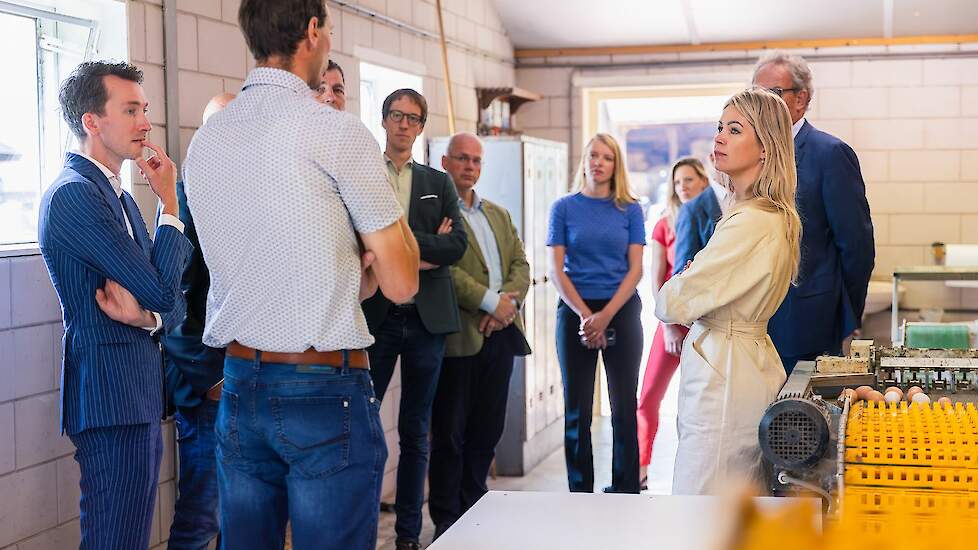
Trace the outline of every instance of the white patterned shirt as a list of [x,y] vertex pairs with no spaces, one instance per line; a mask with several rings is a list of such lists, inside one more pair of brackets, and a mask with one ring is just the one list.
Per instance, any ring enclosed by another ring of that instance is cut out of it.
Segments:
[[357,117],[317,102],[305,81],[288,71],[260,67],[251,71],[238,97],[197,131],[191,143],[184,166],[185,189],[210,277],[203,343],[212,347],[226,347],[232,340],[262,351],[300,352],[312,347],[320,351],[364,348],[373,343],[359,303],[360,259],[356,233],[372,233],[395,223],[402,213],[387,178],[378,143]]

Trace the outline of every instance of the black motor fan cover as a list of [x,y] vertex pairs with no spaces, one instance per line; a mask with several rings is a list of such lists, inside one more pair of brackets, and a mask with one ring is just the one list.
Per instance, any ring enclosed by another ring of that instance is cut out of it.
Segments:
[[807,469],[815,466],[826,453],[830,441],[829,425],[826,413],[816,402],[798,397],[789,397],[775,401],[765,412],[759,427],[759,440],[764,457],[776,467],[789,470]]

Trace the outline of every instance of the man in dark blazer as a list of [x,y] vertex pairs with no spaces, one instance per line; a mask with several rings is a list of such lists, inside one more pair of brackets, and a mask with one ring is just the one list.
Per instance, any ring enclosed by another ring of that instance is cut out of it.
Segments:
[[782,304],[769,323],[768,331],[789,375],[798,360],[810,360],[823,353],[840,354],[844,340],[856,334],[860,327],[870,277],[874,266],[875,252],[872,221],[857,156],[849,145],[837,138],[813,127],[804,117],[813,94],[811,72],[803,58],[773,51],[755,64],[753,83],[779,95],[785,102],[792,118],[797,172],[796,204],[802,223],[801,260],[797,286],[791,286]]
[[[225,348],[212,348],[202,343],[210,276],[201,251],[194,221],[189,209],[183,181],[178,181],[176,187],[180,220],[184,223],[186,236],[194,248],[180,285],[186,300],[187,312],[183,321],[168,329],[162,339],[163,344],[167,390],[175,412],[179,458],[179,485],[168,542],[170,550],[194,550],[205,547],[219,535],[218,490],[215,424],[221,392],[225,354]],[[203,123],[213,114],[221,110],[236,96],[226,92],[211,99],[204,112]]]
[[446,335],[460,330],[459,310],[449,268],[465,254],[467,242],[466,232],[460,218],[457,192],[445,173],[412,161],[412,147],[423,129],[428,110],[426,101],[422,95],[412,89],[399,89],[385,99],[382,114],[387,137],[385,159],[391,184],[407,218],[420,250],[421,266],[419,290],[414,299],[404,304],[393,304],[380,291],[362,304],[368,326],[376,341],[368,350],[372,377],[376,395],[383,399],[393,374],[397,357],[401,359],[401,394],[398,421],[400,455],[398,466],[395,511],[396,549],[419,549],[425,479],[428,462],[428,438],[432,406],[445,347]]
[[674,270],[674,274],[681,273],[698,252],[705,247],[713,233],[718,222],[722,216],[719,195],[718,184],[711,182],[709,188],[680,208],[676,221],[676,231]]
[[[175,191],[176,167],[161,149],[147,140],[151,126],[146,116],[148,104],[141,86],[142,72],[126,63],[85,62],[62,83],[59,99],[65,120],[80,144],[78,151],[66,154],[65,168],[41,198],[38,243],[62,306],[65,327],[62,394],[62,426],[76,447],[75,458],[80,468],[81,549],[127,549],[148,548],[162,451],[160,424],[164,409],[162,360],[155,334],[160,328],[173,326],[182,319],[185,307],[178,284],[192,246],[182,233]],[[120,169],[124,159],[136,161],[163,206],[154,240],[150,239],[135,200],[121,188]],[[143,160],[143,147],[152,149],[156,156]]]

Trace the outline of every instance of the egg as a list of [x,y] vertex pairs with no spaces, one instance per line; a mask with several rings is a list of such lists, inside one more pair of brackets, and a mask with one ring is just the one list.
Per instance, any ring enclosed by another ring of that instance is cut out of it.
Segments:
[[911,386],[907,391],[905,396],[908,401],[912,399],[913,395],[923,392],[922,388],[918,386]]
[[952,402],[950,398],[946,396],[942,396],[942,397],[938,399],[937,404],[945,408],[949,408],[952,406]]
[[861,386],[855,389],[858,399],[867,399],[868,394],[873,391],[875,391],[873,387],[866,385]]
[[921,392],[914,395],[912,399],[912,403],[925,404],[932,402],[927,394]]
[[857,392],[853,389],[849,388],[845,388],[838,396],[839,401],[843,401],[847,396],[852,404],[859,399]]
[[891,392],[897,393],[898,397],[897,402],[903,399],[904,395],[903,391],[899,387],[891,386],[884,391],[884,395]]
[[902,396],[897,392],[892,390],[888,390],[884,395],[884,399],[886,403],[897,403],[902,400]]
[[867,401],[880,402],[884,402],[884,395],[880,392],[876,390],[872,390],[867,393],[865,398]]

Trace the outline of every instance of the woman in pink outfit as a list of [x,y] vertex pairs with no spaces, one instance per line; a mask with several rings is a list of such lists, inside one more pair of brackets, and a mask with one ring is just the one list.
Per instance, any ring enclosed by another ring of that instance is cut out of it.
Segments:
[[[689,329],[681,325],[660,323],[655,332],[638,403],[638,437],[640,465],[640,485],[644,491],[647,487],[647,469],[651,459],[653,442],[658,426],[660,404],[678,365],[683,341]],[[672,186],[664,214],[654,227],[652,234],[652,273],[655,293],[672,276],[675,253],[675,222],[680,206],[697,196],[709,187],[709,181],[702,163],[694,158],[682,158],[672,168]]]

